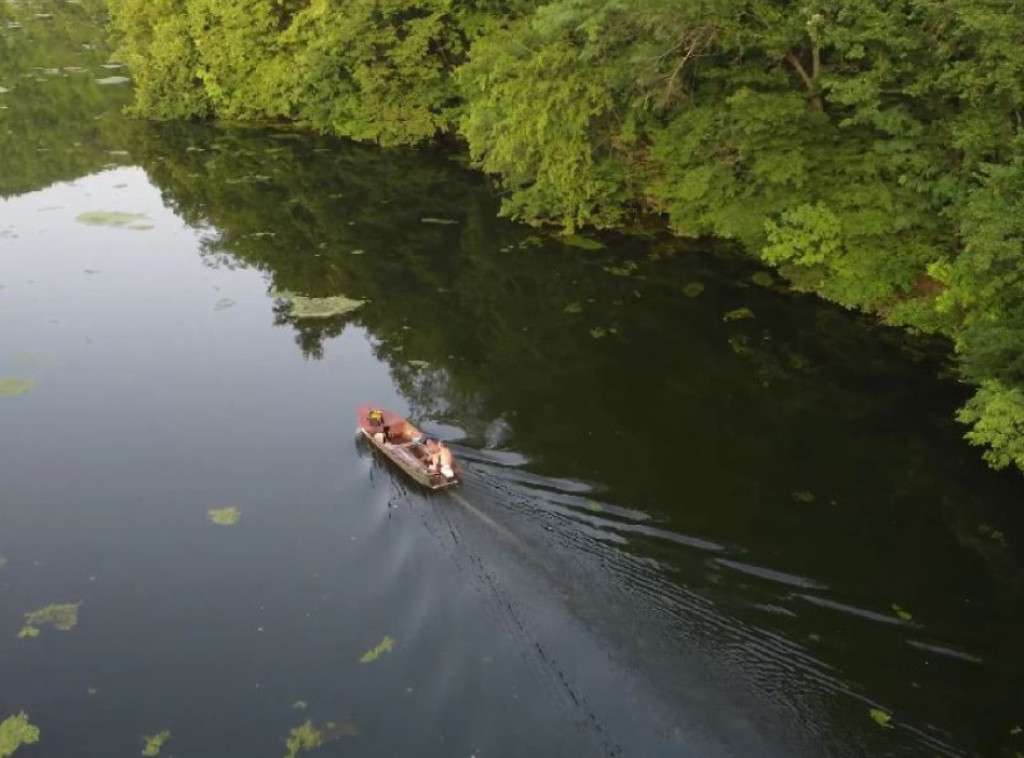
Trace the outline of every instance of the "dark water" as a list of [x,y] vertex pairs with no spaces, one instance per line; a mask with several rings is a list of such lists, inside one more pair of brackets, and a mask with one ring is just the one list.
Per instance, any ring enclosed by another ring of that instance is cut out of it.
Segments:
[[[518,756],[1012,756],[1024,747],[1014,728],[1024,724],[1024,574],[1020,568],[1022,480],[986,470],[949,419],[962,390],[944,379],[941,350],[768,283],[736,261],[665,239],[605,237],[602,250],[584,250],[495,218],[497,201],[485,181],[442,154],[376,150],[284,130],[143,124],[121,116],[129,85],[96,82],[117,75],[85,6],[21,5],[21,28],[5,32],[0,74],[0,300],[0,376],[32,380],[31,390],[0,405],[0,718],[25,710],[42,739],[17,757],[138,755],[147,736],[171,730],[161,756],[282,756],[290,730],[308,720],[324,732],[317,755]],[[426,494],[355,441],[353,409],[368,400],[407,413],[449,440],[467,470],[456,493]],[[23,614],[54,603],[80,603],[77,627],[22,640]],[[286,294],[366,300],[355,312],[323,319],[296,318]],[[78,217],[96,211],[142,214],[122,227],[84,224]],[[233,527],[211,524],[206,511],[234,504],[242,514]],[[360,659],[387,637],[394,643],[371,662]],[[892,715],[888,728],[871,719],[871,708]]]

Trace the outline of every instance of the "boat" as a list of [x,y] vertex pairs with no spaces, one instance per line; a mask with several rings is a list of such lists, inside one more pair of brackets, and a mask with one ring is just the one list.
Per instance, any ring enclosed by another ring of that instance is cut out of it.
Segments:
[[426,448],[422,442],[425,438],[422,432],[401,415],[384,409],[372,406],[362,406],[357,411],[357,430],[377,449],[421,485],[436,490],[454,486],[461,480],[462,471],[457,461],[453,460],[449,477],[441,472],[431,472],[428,467]]

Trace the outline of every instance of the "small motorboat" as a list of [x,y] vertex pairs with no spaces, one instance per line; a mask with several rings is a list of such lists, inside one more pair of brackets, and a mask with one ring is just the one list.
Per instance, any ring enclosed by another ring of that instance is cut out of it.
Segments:
[[416,481],[429,489],[441,489],[459,484],[462,473],[461,468],[453,457],[450,469],[444,467],[436,471],[430,470],[428,462],[429,454],[425,444],[426,436],[405,418],[391,411],[371,406],[362,406],[357,411],[358,431],[373,445]]

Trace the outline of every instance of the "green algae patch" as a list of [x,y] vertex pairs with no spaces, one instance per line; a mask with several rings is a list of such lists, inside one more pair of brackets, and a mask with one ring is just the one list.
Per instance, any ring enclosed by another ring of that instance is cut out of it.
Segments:
[[688,298],[693,299],[701,295],[705,288],[705,284],[698,282],[690,282],[682,287],[682,293]]
[[207,516],[210,522],[219,525],[234,525],[238,523],[241,517],[241,509],[235,505],[218,509],[208,509]]
[[60,631],[70,631],[77,625],[79,602],[70,604],[53,604],[25,614],[25,625],[19,633],[18,638],[29,638],[39,636],[41,626],[49,625]]
[[144,214],[137,214],[114,211],[93,211],[80,214],[76,217],[76,221],[83,224],[93,226],[126,227],[144,218]]
[[9,717],[0,723],[0,758],[9,758],[20,746],[33,744],[39,741],[40,734],[39,729],[31,724],[26,714],[24,712]]
[[171,730],[166,730],[157,734],[144,737],[145,745],[141,754],[144,756],[155,756],[159,755],[163,745],[171,736]]
[[15,397],[27,394],[33,390],[35,386],[33,380],[15,376],[0,377],[0,397]]
[[585,236],[576,234],[562,235],[557,237],[563,244],[583,250],[594,251],[602,249],[606,246],[603,243]]
[[728,322],[751,319],[754,319],[754,313],[749,308],[743,307],[726,312],[723,316],[723,321]]
[[355,310],[364,305],[366,301],[353,299],[341,295],[332,297],[314,298],[299,296],[291,297],[291,314],[297,318],[325,318],[345,314]]
[[385,636],[378,645],[364,653],[360,659],[360,663],[370,663],[376,661],[383,653],[392,651],[395,641],[389,636]]
[[880,726],[884,728],[892,729],[893,727],[891,723],[892,715],[882,709],[872,708],[869,711],[869,715],[872,720]]
[[906,622],[910,622],[913,618],[912,614],[894,602],[891,607],[892,609],[900,619]]
[[295,758],[301,752],[314,750],[330,742],[345,736],[353,736],[359,733],[353,724],[341,724],[331,721],[326,723],[322,729],[315,726],[312,721],[308,720],[301,725],[292,729],[286,743],[286,752],[284,758]]

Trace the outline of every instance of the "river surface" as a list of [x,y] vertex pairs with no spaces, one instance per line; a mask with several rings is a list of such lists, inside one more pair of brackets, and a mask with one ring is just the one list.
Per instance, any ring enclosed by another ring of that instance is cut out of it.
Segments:
[[[942,349],[799,294],[709,245],[688,246],[660,235],[563,239],[497,219],[498,199],[487,182],[445,153],[385,151],[283,129],[144,123],[120,114],[131,94],[85,5],[21,4],[18,22],[0,37],[0,621],[0,719],[24,710],[42,735],[17,758],[138,756],[148,737],[168,731],[161,756],[295,756],[285,741],[303,723],[320,736],[310,755],[451,757],[662,756],[1011,756],[1024,749],[1024,575],[1020,553],[1024,481],[986,469],[950,418],[964,391],[949,379]],[[367,401],[405,413],[450,442],[466,473],[454,492],[426,493],[355,439],[354,409]],[[37,622],[38,636],[19,637],[28,613],[53,604],[79,604],[73,629]],[[349,313],[312,319],[299,314],[301,297],[363,300]],[[237,507],[237,524],[215,524],[209,510]]]

